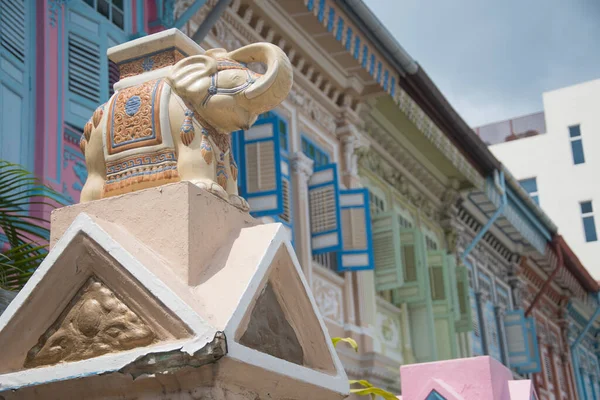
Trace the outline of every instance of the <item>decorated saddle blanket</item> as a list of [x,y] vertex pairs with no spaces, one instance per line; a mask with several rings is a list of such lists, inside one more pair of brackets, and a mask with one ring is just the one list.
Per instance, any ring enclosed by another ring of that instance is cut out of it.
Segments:
[[106,179],[104,187],[104,196],[106,197],[172,182],[178,182],[177,159],[170,128],[168,108],[171,88],[161,79],[156,79],[133,86],[124,88],[115,93],[105,106],[107,116],[103,134],[103,146],[106,165]]

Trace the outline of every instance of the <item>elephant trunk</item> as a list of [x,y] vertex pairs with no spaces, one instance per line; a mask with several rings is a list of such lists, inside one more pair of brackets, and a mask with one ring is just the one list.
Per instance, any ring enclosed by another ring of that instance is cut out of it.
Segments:
[[274,108],[282,102],[287,96],[293,84],[293,72],[291,63],[286,54],[278,46],[268,43],[254,43],[236,50],[229,53],[227,57],[236,61],[246,63],[261,62],[267,65],[267,71],[261,76],[243,93],[250,102],[252,110],[258,114],[265,112]]

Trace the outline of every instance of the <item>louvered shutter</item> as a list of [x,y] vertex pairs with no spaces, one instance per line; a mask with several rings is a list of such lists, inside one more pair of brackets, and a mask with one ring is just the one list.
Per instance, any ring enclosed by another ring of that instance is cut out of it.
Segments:
[[521,374],[540,372],[541,368],[540,357],[534,321],[532,317],[526,318],[522,309],[507,311],[504,318],[504,324],[505,328],[510,366],[517,369]]
[[321,167],[315,168],[313,174],[309,180],[308,184],[309,206],[309,214],[310,218],[312,251],[313,255],[329,252],[336,252],[342,250],[342,243],[340,217],[339,191],[336,164],[329,164]]
[[375,266],[375,278],[376,290],[380,291],[398,288],[402,286],[404,282],[401,253],[400,240],[400,230],[397,218],[395,212],[382,212],[373,216],[372,230],[373,240],[373,250]]
[[351,190],[340,190],[340,197],[341,218],[342,240],[342,250],[338,254],[339,258],[338,263],[338,271],[372,270],[374,268],[373,249],[371,230],[371,222],[369,204],[369,194],[367,189],[355,189]]
[[502,356],[500,346],[500,340],[497,321],[495,312],[494,305],[491,301],[487,300],[484,304],[484,313],[486,328],[487,345],[488,349],[488,355],[492,356],[498,361],[502,362]]
[[472,330],[471,317],[471,310],[469,294],[469,281],[467,268],[463,266],[456,267],[457,290],[459,318],[457,325],[457,331],[464,332]]
[[127,35],[94,9],[83,2],[71,1],[66,8],[65,34],[66,60],[67,71],[66,78],[66,98],[65,121],[74,126],[83,127],[98,106],[108,100],[110,82],[118,78],[114,69],[109,73],[109,64],[107,54],[108,48],[127,41]]
[[529,363],[524,366],[519,368],[519,370],[522,374],[537,373],[541,371],[541,360],[539,347],[538,343],[535,323],[533,317],[526,318],[527,339],[529,346],[528,348],[529,352]]
[[444,251],[427,251],[427,261],[430,281],[431,299],[434,301],[443,301],[447,300],[447,293],[445,284],[446,280],[445,273],[446,264],[445,266],[446,259]]
[[[422,240],[422,234],[416,229],[406,229],[401,227],[400,230],[401,255],[402,257],[401,262],[403,273],[403,278],[405,283],[418,282],[418,270],[419,266],[425,269],[425,261],[421,257],[421,252],[422,248],[419,248],[419,241]],[[400,224],[402,224],[402,218],[397,218]]]
[[446,263],[448,274],[448,287],[450,291],[449,295],[452,302],[452,306],[454,314],[455,321],[459,321],[461,316],[460,309],[458,291],[458,279],[457,272],[456,259],[455,255],[451,254],[446,254]]
[[33,106],[31,91],[31,77],[35,75],[32,67],[35,53],[32,45],[35,30],[34,15],[35,6],[31,0],[0,0],[0,155],[3,160],[24,165],[28,169],[33,170]]
[[239,148],[240,152],[240,163],[244,166],[241,174],[242,178],[239,183],[242,190],[241,195],[248,201],[252,215],[256,217],[269,216],[276,216],[283,213],[283,185],[281,177],[281,157],[279,147],[279,133],[278,120],[275,116],[258,120],[255,125],[238,136],[240,140]]
[[291,225],[293,216],[292,215],[292,200],[291,183],[289,169],[289,164],[282,156],[281,165],[282,194],[282,212],[279,216],[280,221],[287,225]]

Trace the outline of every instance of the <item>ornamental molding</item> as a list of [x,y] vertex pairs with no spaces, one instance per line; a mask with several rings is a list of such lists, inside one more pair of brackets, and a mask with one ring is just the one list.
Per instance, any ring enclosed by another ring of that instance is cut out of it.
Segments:
[[370,148],[361,147],[356,150],[358,158],[358,165],[381,178],[419,210],[426,216],[433,221],[439,222],[441,219],[441,213],[436,205],[431,201],[414,185],[410,182],[408,178],[384,160],[382,156]]
[[56,27],[58,21],[59,15],[62,11],[65,6],[67,6],[70,0],[48,0],[49,9],[49,21],[51,27]]
[[326,110],[319,102],[315,101],[311,95],[296,82],[294,82],[287,99],[294,105],[298,107],[302,112],[314,122],[320,125],[329,133],[335,133],[336,129],[336,121],[333,115]]
[[397,94],[394,100],[397,104],[399,108],[413,123],[417,128],[452,164],[459,171],[478,189],[484,189],[485,180],[452,143],[435,123],[431,119],[403,89],[399,89]]
[[[398,161],[405,170],[414,177],[415,181],[419,182],[437,198],[441,200],[447,188],[432,174],[405,148],[386,130],[381,127],[372,119],[365,122],[365,130],[367,134],[383,148],[393,159]],[[398,170],[393,171],[400,176],[403,176]],[[379,154],[377,158],[382,158]]]
[[[263,41],[272,41],[268,38],[263,38],[256,30],[250,26],[248,21],[237,15],[236,11],[239,7],[239,1],[234,1],[219,20],[215,24],[209,35],[228,51],[237,49],[247,44]],[[297,106],[305,116],[322,127],[329,133],[335,133],[336,127],[336,117],[321,104],[304,88],[298,83],[299,79],[295,79],[293,86],[287,98],[293,105]],[[216,5],[216,0],[209,0],[195,15],[191,20],[188,35],[196,30],[199,25],[204,19],[212,6]],[[191,1],[178,1],[178,8],[175,14],[182,13]],[[296,78],[304,77],[299,64],[293,66]],[[287,51],[289,58],[293,59],[293,48]],[[317,88],[316,90],[329,99],[326,93]],[[277,45],[282,48],[286,45],[280,41]],[[314,90],[314,83],[308,83]],[[255,68],[259,73],[260,65]],[[311,82],[304,78],[304,82]]]

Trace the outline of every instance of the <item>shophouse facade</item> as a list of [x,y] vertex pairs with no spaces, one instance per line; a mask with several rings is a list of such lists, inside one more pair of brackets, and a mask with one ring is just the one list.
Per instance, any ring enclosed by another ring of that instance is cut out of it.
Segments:
[[[589,375],[589,363],[581,363],[588,375],[572,373],[570,357],[559,357],[552,382],[559,382],[563,374],[568,384],[552,384],[543,380],[545,354],[566,355],[570,322],[580,311],[585,319],[591,311],[580,304],[593,289],[585,274],[574,274],[564,267],[558,276],[551,274],[557,263],[553,245],[557,230],[489,151],[472,133],[421,69],[387,33],[376,29],[377,20],[360,1],[306,0],[279,1],[232,0],[201,43],[204,48],[225,47],[228,51],[261,40],[280,45],[294,65],[294,85],[288,98],[276,110],[262,116],[251,130],[232,134],[233,150],[241,168],[240,193],[248,199],[255,217],[286,226],[331,336],[353,337],[359,344],[359,352],[341,347],[338,351],[351,378],[366,379],[393,392],[400,392],[398,367],[403,364],[490,354],[513,368],[517,375],[537,374],[543,398],[553,398],[544,393],[566,393],[566,398],[577,390],[573,381]],[[87,175],[79,144],[82,128],[97,105],[107,101],[119,71],[106,58],[106,48],[137,36],[176,26],[192,37],[218,1],[49,1],[36,8],[33,1],[23,0],[22,19],[37,22],[37,28],[19,30],[30,45],[19,47],[16,55],[8,51],[2,30],[3,61],[0,79],[12,94],[21,89],[21,114],[17,114],[4,88],[2,102],[3,124],[6,115],[21,115],[21,140],[5,158],[28,167],[76,202]],[[545,346],[540,333],[549,331],[563,339],[556,341],[549,333],[549,344],[563,343],[557,348]],[[544,289],[543,308],[538,305],[525,317],[537,293]],[[21,86],[30,70],[34,80],[28,90]],[[511,341],[543,344],[511,348]],[[2,142],[10,141],[3,125]],[[552,275],[551,292],[544,283]]]

